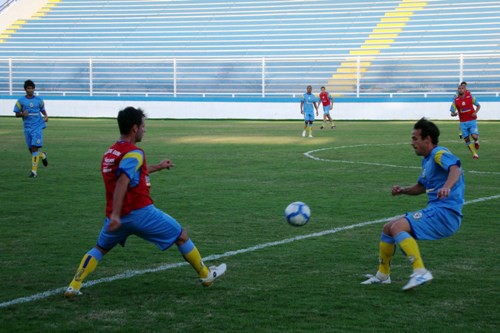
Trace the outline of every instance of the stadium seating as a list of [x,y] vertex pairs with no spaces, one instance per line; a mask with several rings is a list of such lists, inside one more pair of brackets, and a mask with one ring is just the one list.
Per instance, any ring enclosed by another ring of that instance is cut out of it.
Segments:
[[[31,19],[16,23],[0,35],[0,73],[11,73],[15,82],[29,74],[33,79],[53,80],[53,92],[84,93],[90,89],[96,94],[111,92],[172,93],[185,94],[203,92],[215,94],[246,93],[260,94],[264,86],[267,95],[302,92],[306,84],[325,85],[338,92],[355,94],[358,72],[360,77],[359,89],[366,94],[452,92],[460,78],[474,85],[474,91],[495,92],[500,85],[500,23],[500,4],[497,0],[469,1],[464,0],[398,1],[373,2],[368,0],[331,1],[323,0],[297,1],[263,0],[222,2],[217,0],[165,1],[146,1],[51,0]],[[0,93],[8,90],[8,82],[1,76]],[[14,60],[9,70],[8,58]],[[265,84],[261,82],[265,72]]]

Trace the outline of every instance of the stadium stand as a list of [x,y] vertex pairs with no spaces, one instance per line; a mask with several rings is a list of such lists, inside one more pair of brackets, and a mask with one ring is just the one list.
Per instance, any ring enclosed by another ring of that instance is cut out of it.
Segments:
[[198,93],[276,95],[302,92],[305,82],[316,86],[325,85],[337,93],[361,95],[431,93],[451,93],[459,80],[465,79],[473,86],[476,93],[496,93],[500,84],[500,3],[495,0],[472,1],[460,0],[431,0],[427,1],[393,0],[372,2],[368,0],[333,1],[321,0],[299,1],[263,0],[222,2],[218,0],[184,0],[160,1],[117,0],[113,1],[81,0],[51,0],[29,19],[17,21],[0,34],[0,92],[12,92],[12,87],[28,75],[35,80],[45,80],[53,93],[81,94],[136,93],[186,95]]

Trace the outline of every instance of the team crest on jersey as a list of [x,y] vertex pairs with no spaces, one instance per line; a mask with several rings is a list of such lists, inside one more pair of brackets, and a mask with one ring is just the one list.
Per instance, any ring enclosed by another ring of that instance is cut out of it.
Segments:
[[420,219],[421,217],[422,219],[422,213],[420,212],[416,212],[414,213],[413,213],[412,217],[416,220]]

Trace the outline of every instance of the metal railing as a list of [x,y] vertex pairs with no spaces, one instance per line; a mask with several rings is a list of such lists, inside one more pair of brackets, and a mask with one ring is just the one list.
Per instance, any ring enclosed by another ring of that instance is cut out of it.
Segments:
[[16,95],[23,92],[23,82],[28,78],[36,82],[38,92],[47,95],[74,96],[160,96],[177,97],[188,96],[205,97],[210,96],[233,97],[294,97],[302,94],[310,83],[316,92],[323,85],[331,92],[353,97],[394,96],[449,96],[450,92],[455,92],[457,84],[465,79],[475,94],[500,96],[500,53],[447,55],[389,56],[366,57],[362,56],[304,58],[295,57],[241,58],[218,58],[208,57],[186,58],[49,58],[0,58],[0,95]]

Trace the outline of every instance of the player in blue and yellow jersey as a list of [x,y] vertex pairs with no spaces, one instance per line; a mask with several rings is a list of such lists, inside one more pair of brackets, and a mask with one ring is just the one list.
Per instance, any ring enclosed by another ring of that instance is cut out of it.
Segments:
[[32,165],[30,174],[29,176],[33,178],[37,177],[38,164],[41,156],[44,167],[48,165],[47,154],[38,150],[43,147],[43,131],[46,127],[46,122],[48,121],[48,117],[43,100],[38,96],[34,96],[35,84],[31,79],[24,82],[24,89],[27,94],[19,99],[14,106],[14,110],[16,117],[21,117],[23,120],[24,131],[26,143],[31,154]]
[[302,135],[304,138],[306,135],[306,131],[308,131],[308,137],[312,139],[312,129],[315,118],[314,114],[314,110],[316,110],[316,116],[318,116],[318,107],[316,103],[316,98],[312,92],[312,87],[310,84],[307,88],[307,92],[302,96],[300,106],[300,111],[304,116],[304,120],[305,124],[304,129]]
[[173,167],[171,160],[164,160],[155,165],[147,165],[144,151],[135,145],[141,141],[145,132],[145,114],[141,109],[128,107],[118,113],[118,123],[121,135],[119,140],[105,152],[101,164],[101,169],[106,191],[106,217],[95,247],[91,249],[84,255],[73,279],[63,295],[68,298],[72,298],[81,294],[80,289],[84,279],[94,270],[102,258],[106,254],[118,244],[124,246],[127,239],[130,235],[136,235],[154,244],[161,250],[165,250],[176,244],[180,252],[196,271],[203,286],[209,286],[226,271],[226,264],[208,267],[203,263],[202,258],[196,246],[188,236],[186,231],[174,218],[155,207],[150,196],[150,173]]
[[423,117],[414,126],[412,134],[412,145],[417,155],[423,156],[421,173],[416,184],[408,187],[393,186],[392,191],[393,196],[405,194],[410,195],[416,195],[427,193],[428,199],[427,208],[414,212],[408,212],[403,216],[395,219],[384,225],[379,246],[380,263],[376,275],[371,275],[361,284],[390,284],[390,263],[398,244],[409,260],[413,267],[413,272],[408,283],[402,289],[408,290],[429,282],[433,279],[432,273],[425,268],[420,252],[417,240],[436,240],[453,235],[459,228],[461,224],[465,185],[460,160],[446,148],[438,146],[439,130],[437,126]]

